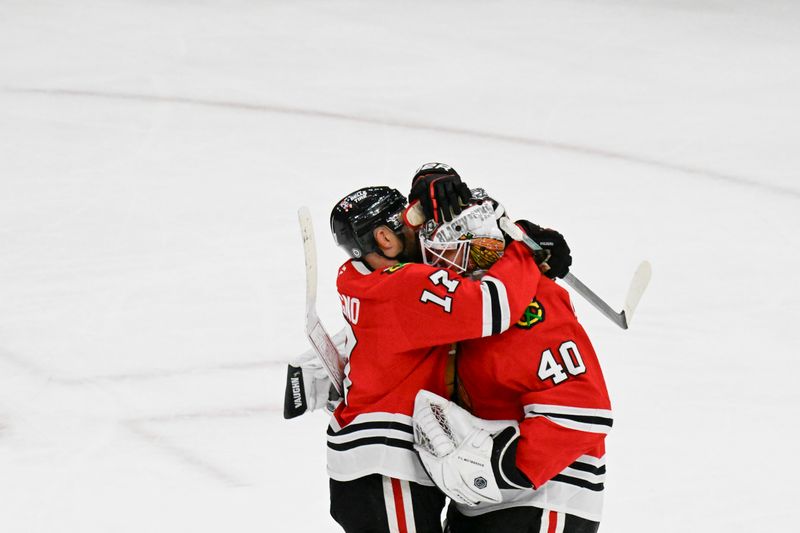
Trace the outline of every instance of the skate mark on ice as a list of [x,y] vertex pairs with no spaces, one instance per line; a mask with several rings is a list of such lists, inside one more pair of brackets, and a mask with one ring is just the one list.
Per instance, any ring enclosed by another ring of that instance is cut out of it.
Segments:
[[102,375],[74,378],[59,378],[58,383],[66,385],[83,385],[102,382],[144,381],[148,380],[165,379],[173,377],[185,377],[194,374],[198,375],[223,371],[231,371],[254,370],[277,367],[284,368],[287,363],[274,361],[245,361],[238,363],[228,363],[219,365],[199,366],[173,369],[155,370],[126,373]]
[[141,423],[169,423],[185,421],[205,420],[239,418],[245,418],[270,414],[283,409],[282,406],[274,405],[259,405],[253,406],[234,408],[226,408],[160,415],[133,419],[128,422]]
[[193,374],[199,375],[223,371],[234,371],[266,369],[275,367],[284,368],[287,363],[275,361],[246,361],[216,365],[186,367],[174,369],[153,370],[136,372],[80,377],[61,377],[35,363],[31,359],[0,349],[0,358],[30,374],[55,384],[69,386],[80,386],[106,382],[144,381],[189,376]]
[[504,142],[584,155],[642,165],[696,176],[712,180],[721,181],[758,189],[775,194],[784,195],[800,198],[800,190],[782,186],[760,182],[756,179],[690,165],[686,165],[644,156],[581,145],[538,138],[510,135],[410,121],[383,119],[296,107],[174,96],[166,96],[130,93],[67,89],[54,89],[10,87],[2,87],[0,91],[8,93],[95,98],[129,101],[182,104],[214,108],[224,108],[238,110],[328,119],[422,131],[428,131]]
[[236,408],[227,408],[152,416],[125,420],[121,423],[135,435],[178,459],[183,463],[203,471],[208,475],[228,486],[245,486],[249,484],[234,474],[206,460],[184,448],[174,444],[156,431],[146,429],[146,426],[162,424],[173,424],[182,422],[203,421],[219,419],[246,418],[264,415],[282,411],[282,406],[260,405]]
[[123,426],[127,428],[133,434],[169,455],[177,459],[184,464],[192,467],[203,472],[208,476],[225,485],[238,487],[249,485],[244,480],[220,467],[217,466],[182,447],[176,445],[170,442],[164,437],[155,432],[145,429],[142,423],[136,420],[123,421]]
[[30,359],[8,351],[4,349],[0,348],[0,359],[18,368],[31,375],[50,381],[59,382],[59,379]]

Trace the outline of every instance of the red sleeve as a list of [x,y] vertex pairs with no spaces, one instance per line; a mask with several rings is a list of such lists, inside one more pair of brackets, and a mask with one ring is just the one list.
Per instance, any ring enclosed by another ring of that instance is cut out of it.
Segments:
[[520,425],[521,436],[517,450],[516,465],[537,488],[561,472],[584,454],[597,455],[597,450],[604,450],[604,440],[612,425],[612,417],[609,399],[603,376],[592,347],[587,339],[578,343],[585,372],[575,375],[565,372],[568,377],[557,385],[552,383],[552,378],[545,379],[553,385],[541,391],[531,392],[523,396],[522,401],[525,416]]
[[540,272],[531,254],[522,244],[514,242],[506,250],[503,256],[478,280],[458,276],[451,270],[419,264],[409,264],[393,273],[384,272],[388,282],[379,284],[373,289],[382,291],[381,297],[390,301],[391,319],[387,326],[394,328],[392,341],[400,351],[444,344],[502,333],[521,315],[536,293]]

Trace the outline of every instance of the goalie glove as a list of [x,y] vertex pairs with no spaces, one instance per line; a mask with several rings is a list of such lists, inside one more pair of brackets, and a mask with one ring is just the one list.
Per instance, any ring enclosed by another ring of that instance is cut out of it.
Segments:
[[[315,351],[311,349],[295,357],[288,366],[284,402],[284,419],[290,419],[301,415],[308,411],[313,411],[325,407],[329,412],[333,412],[341,400]],[[333,337],[337,350],[341,352],[345,337],[343,331]]]
[[489,421],[475,417],[452,402],[430,392],[422,390],[417,394],[413,418],[415,448],[427,472],[438,488],[455,502],[471,506],[483,503],[497,504],[502,501],[501,489],[521,489],[530,488],[531,484],[515,466],[516,445],[519,437],[519,425],[513,421]]

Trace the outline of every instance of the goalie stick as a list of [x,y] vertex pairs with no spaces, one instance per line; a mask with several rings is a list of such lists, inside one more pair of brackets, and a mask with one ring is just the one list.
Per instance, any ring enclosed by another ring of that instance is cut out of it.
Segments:
[[[622,312],[616,311],[575,276],[570,272],[564,277],[564,281],[604,315],[621,328],[628,329],[635,310],[650,281],[652,268],[648,261],[641,261],[631,281]],[[500,228],[513,239],[524,242],[532,251],[543,250],[540,246],[507,217],[502,217],[499,221]]]
[[317,268],[316,249],[313,226],[309,209],[303,205],[298,211],[298,217],[300,225],[303,243],[306,271],[306,310],[305,333],[312,347],[320,359],[334,387],[341,397],[343,394],[344,363],[333,341],[317,316],[316,305],[317,281]]

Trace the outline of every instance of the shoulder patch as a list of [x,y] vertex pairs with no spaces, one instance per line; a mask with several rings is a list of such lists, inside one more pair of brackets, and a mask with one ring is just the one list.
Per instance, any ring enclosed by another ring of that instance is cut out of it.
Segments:
[[524,329],[529,329],[545,320],[545,308],[534,298],[531,303],[529,303],[522,316],[515,325],[519,328]]
[[383,273],[387,274],[391,274],[401,269],[411,263],[398,263],[398,264],[388,267],[383,270]]

